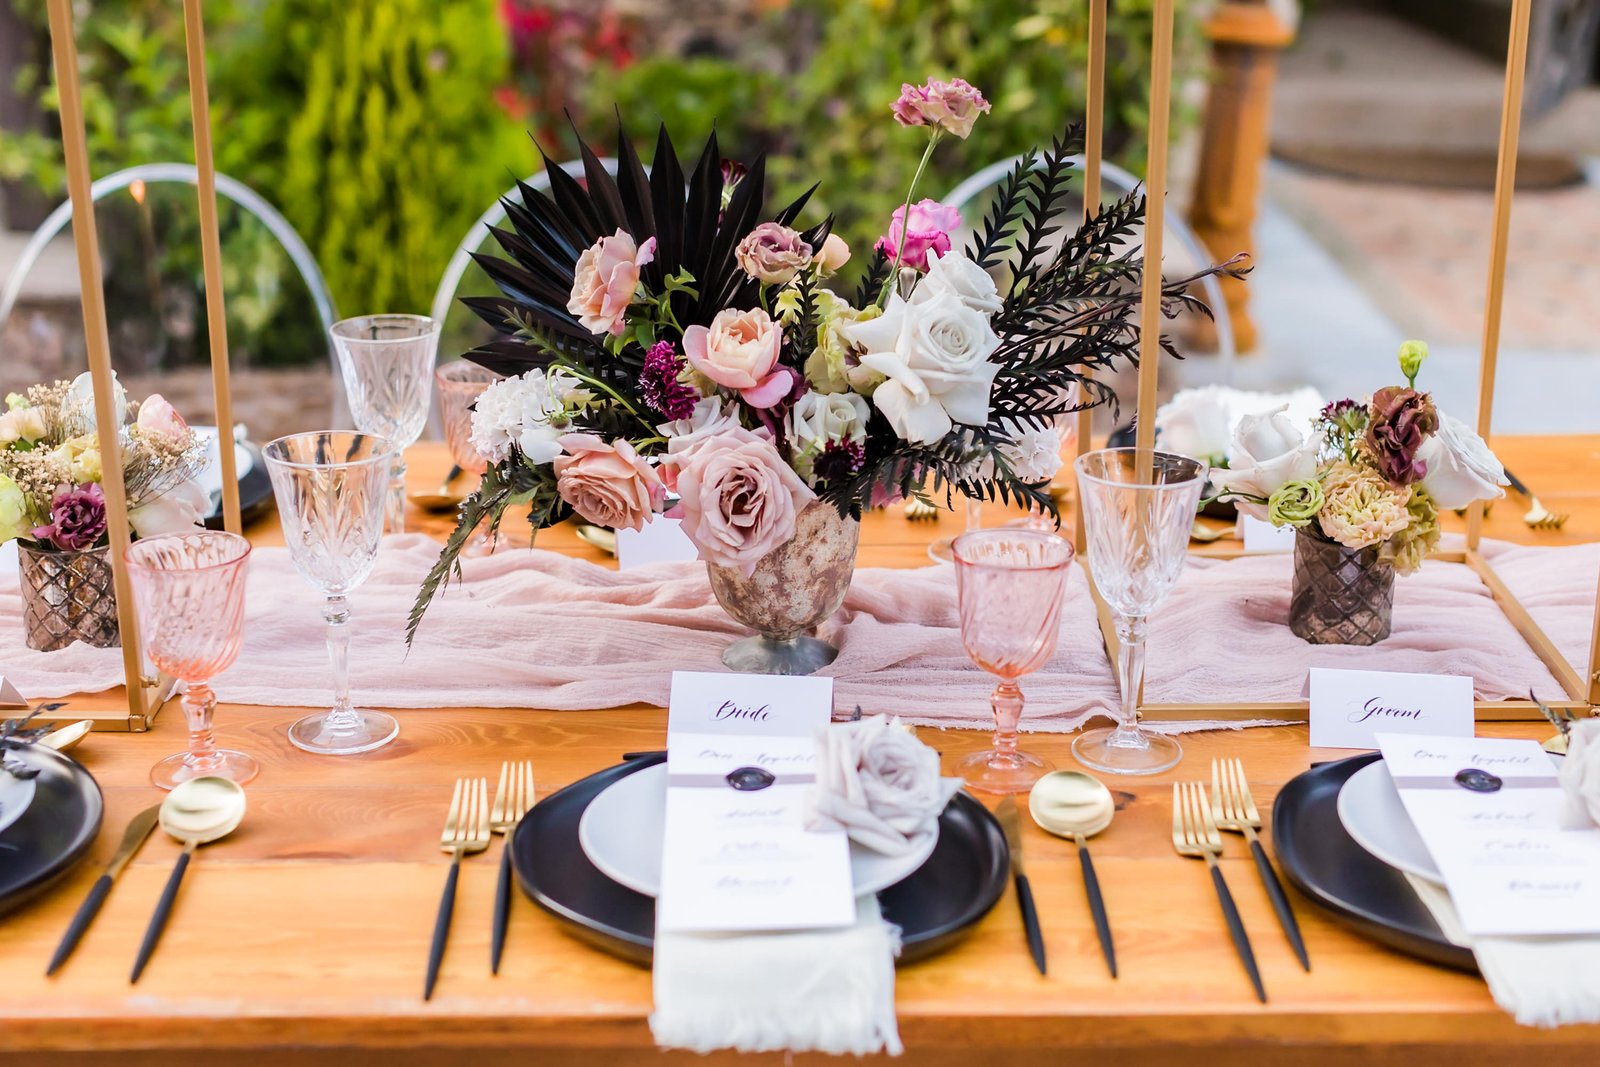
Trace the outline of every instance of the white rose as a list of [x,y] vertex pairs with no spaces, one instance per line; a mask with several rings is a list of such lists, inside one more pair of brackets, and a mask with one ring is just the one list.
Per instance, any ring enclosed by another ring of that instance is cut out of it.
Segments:
[[36,407],[11,409],[0,415],[0,446],[9,445],[19,440],[30,442],[37,442],[45,436],[48,430],[43,410]]
[[961,779],[941,777],[939,754],[894,720],[878,715],[855,722],[830,725],[817,731],[817,781],[807,797],[807,829],[844,829],[850,839],[885,855],[901,855],[912,850],[923,835],[933,832],[939,816],[961,784]]
[[[94,389],[91,373],[86,371],[75,377],[62,402],[62,416],[70,435],[77,435],[93,431],[97,426],[95,413]],[[115,423],[119,428],[126,422],[127,394],[112,371],[114,418]]]
[[998,450],[1021,481],[1030,484],[1044,483],[1054,478],[1062,466],[1061,452],[1062,442],[1060,433],[1052,424],[1040,429],[1024,426],[1011,434],[1009,441],[998,446]]
[[130,510],[128,516],[130,525],[139,537],[151,537],[166,534],[186,532],[201,525],[213,509],[210,495],[197,479],[183,483],[152,500]]
[[1164,450],[1189,456],[1214,465],[1218,464],[1228,456],[1231,426],[1229,405],[1216,386],[1181,391],[1156,412],[1156,431],[1159,444]]
[[1501,486],[1509,484],[1503,466],[1481,437],[1459,420],[1441,411],[1439,429],[1423,441],[1416,452],[1416,460],[1424,466],[1426,472],[1421,481],[1422,486],[1440,509],[1463,508],[1474,501],[1496,499],[1505,495]]
[[810,479],[815,458],[831,442],[854,441],[861,444],[866,438],[870,409],[865,399],[854,393],[823,393],[810,390],[797,401],[787,417],[787,432],[796,456],[795,467],[802,476]]
[[940,294],[955,295],[965,306],[989,316],[1002,309],[1003,303],[994,281],[987,271],[962,253],[951,252],[941,256],[931,250],[928,256],[929,268],[912,294],[911,303],[920,305]]
[[1210,480],[1222,499],[1234,499],[1241,511],[1263,520],[1267,518],[1266,499],[1287,482],[1315,478],[1321,442],[1315,435],[1308,438],[1286,413],[1288,404],[1267,413],[1244,416],[1234,434],[1229,468],[1211,468]]
[[1000,342],[983,314],[968,307],[957,296],[944,291],[913,306],[895,294],[881,317],[845,327],[845,334],[852,343],[866,349],[860,364],[887,377],[871,397],[901,439],[928,445],[941,439],[957,423],[980,426],[988,423],[991,387],[1000,365],[987,361]]

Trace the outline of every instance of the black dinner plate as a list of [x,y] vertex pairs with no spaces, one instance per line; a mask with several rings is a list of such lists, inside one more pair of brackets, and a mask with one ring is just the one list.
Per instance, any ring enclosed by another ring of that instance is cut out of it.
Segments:
[[[250,469],[239,480],[241,522],[247,525],[270,511],[274,505],[273,491],[261,447],[252,442],[239,442],[250,455],[253,461]],[[221,530],[224,524],[220,495],[215,503],[213,511],[203,522],[207,529]]]
[[[652,754],[617,765],[575,782],[538,803],[520,822],[511,841],[515,871],[523,890],[541,908],[563,922],[576,936],[607,952],[646,966],[651,962],[656,900],[612,881],[592,864],[579,844],[578,825],[592,798],[621,778],[664,761],[664,754]],[[1010,858],[1001,828],[987,809],[970,796],[959,792],[940,818],[940,839],[926,863],[903,881],[877,894],[885,917],[902,928],[902,962],[910,962],[942,951],[966,934],[996,904],[1006,887]]]
[[81,765],[57,751],[37,746],[9,753],[10,757],[40,769],[32,802],[19,819],[0,833],[0,915],[18,908],[65,875],[87,851],[97,835],[103,815],[103,799],[96,781]]
[[1364,935],[1394,949],[1439,964],[1466,971],[1478,970],[1471,950],[1449,941],[1401,872],[1368,853],[1346,831],[1337,813],[1337,795],[1348,778],[1382,756],[1371,753],[1317,766],[1292,779],[1280,790],[1273,807],[1272,834],[1275,851],[1286,876],[1312,901]]

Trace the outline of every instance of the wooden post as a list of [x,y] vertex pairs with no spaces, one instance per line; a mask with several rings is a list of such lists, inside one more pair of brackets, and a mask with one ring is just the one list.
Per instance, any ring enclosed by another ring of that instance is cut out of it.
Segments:
[[[1513,0],[1500,128],[1493,217],[1493,227],[1480,365],[1477,431],[1487,442],[1490,436],[1497,360],[1499,346],[1511,210],[1514,193],[1532,0]],[[1485,502],[1476,500],[1468,507],[1466,544],[1469,550],[1476,550],[1480,545]]]
[[221,468],[223,517],[225,529],[236,534],[242,532],[233,432],[229,357],[213,154],[211,138],[203,24],[200,0],[184,0],[185,31],[197,178],[197,189],[214,403]]
[[130,720],[147,717],[141,647],[131,585],[125,561],[130,535],[120,448],[116,447],[120,432],[114,404],[115,382],[112,371],[97,232],[78,73],[71,0],[48,0],[48,14],[56,76],[65,166],[72,213],[72,224],[80,282],[87,357],[94,392],[96,432],[101,443],[102,479],[110,546],[109,552],[117,603]]
[[1157,375],[1160,356],[1163,238],[1168,166],[1168,141],[1174,23],[1173,0],[1154,0],[1149,111],[1148,154],[1141,290],[1141,327],[1136,426],[1136,444],[1144,453],[1137,472],[1142,479],[1150,477],[1148,452],[1154,447],[1154,420],[1157,403]]
[[[1262,168],[1269,151],[1269,115],[1277,52],[1292,41],[1293,34],[1263,1],[1224,2],[1204,27],[1213,45],[1213,80],[1210,87],[1190,222],[1213,255],[1223,260],[1241,251],[1253,252],[1252,230],[1257,210]],[[1258,337],[1249,313],[1246,281],[1225,276],[1219,279],[1239,352],[1254,349]]]
[[[1090,0],[1088,32],[1088,58],[1086,79],[1085,160],[1083,200],[1086,220],[1094,218],[1101,206],[1101,178],[1103,147],[1105,62],[1107,0]],[[1092,449],[1093,409],[1086,408],[1077,414],[1074,459]],[[1086,549],[1085,518],[1081,491],[1074,495],[1074,548],[1081,555]],[[1068,480],[1075,484],[1076,474],[1075,468],[1067,473]],[[1087,402],[1087,395],[1080,395],[1080,402]],[[1092,372],[1086,369],[1084,375],[1087,380]]]

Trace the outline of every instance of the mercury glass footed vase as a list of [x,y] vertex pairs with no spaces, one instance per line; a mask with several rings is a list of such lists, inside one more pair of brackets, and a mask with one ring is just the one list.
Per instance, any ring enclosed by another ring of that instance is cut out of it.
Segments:
[[1290,631],[1310,643],[1366,646],[1378,643],[1390,635],[1395,574],[1392,564],[1381,560],[1377,545],[1355,550],[1331,540],[1303,530],[1296,535],[1293,581],[1289,615]]
[[734,642],[721,656],[725,665],[738,672],[806,676],[833,662],[839,652],[835,646],[807,633],[840,610],[853,575],[859,535],[859,522],[841,516],[833,505],[814,500],[798,515],[794,536],[762,558],[748,578],[737,568],[707,563],[710,583],[720,605],[735,620],[757,631],[757,635]]

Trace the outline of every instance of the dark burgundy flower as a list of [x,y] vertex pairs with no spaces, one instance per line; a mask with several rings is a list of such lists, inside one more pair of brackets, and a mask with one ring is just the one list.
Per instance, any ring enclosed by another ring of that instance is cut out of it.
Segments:
[[671,342],[659,341],[647,351],[640,377],[641,392],[646,404],[670,420],[686,419],[692,415],[699,396],[695,389],[677,380],[683,363]]
[[1386,387],[1373,395],[1365,443],[1379,472],[1394,485],[1407,485],[1418,481],[1426,474],[1427,464],[1416,459],[1420,445],[1440,427],[1438,414],[1430,396],[1405,387]]
[[860,470],[864,462],[864,448],[862,443],[847,439],[842,441],[829,441],[813,463],[813,477],[817,484],[838,484]]
[[35,540],[48,542],[58,549],[76,551],[92,548],[106,532],[106,508],[103,492],[99,484],[89,483],[75,487],[63,487],[53,498],[49,524],[35,528],[30,532]]

